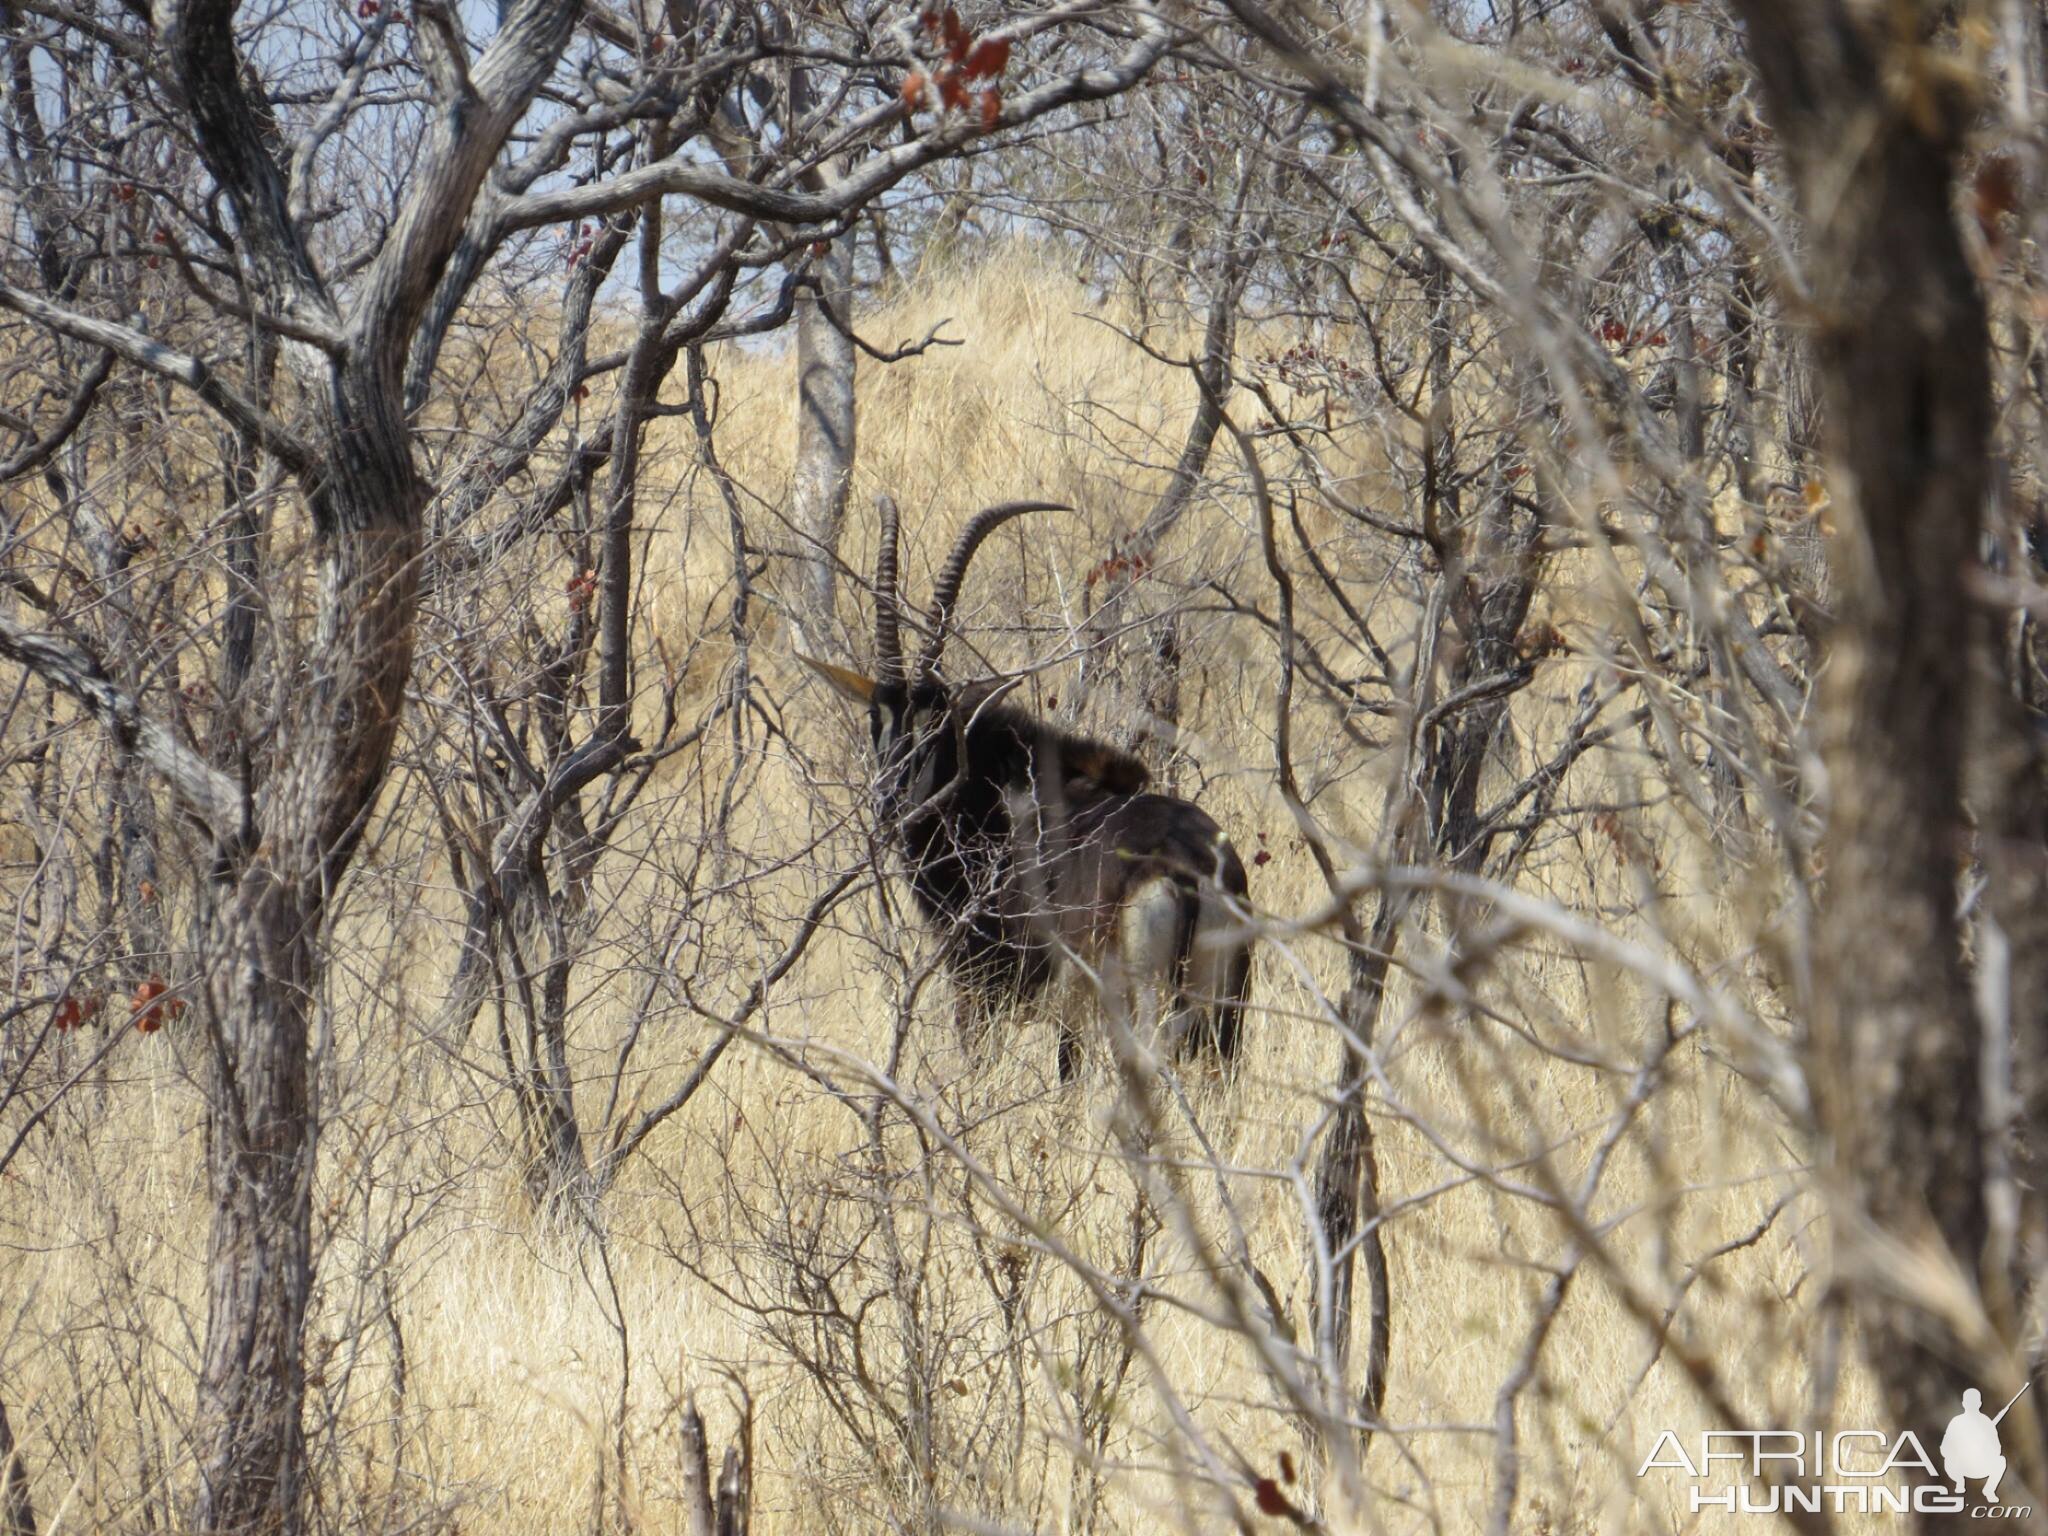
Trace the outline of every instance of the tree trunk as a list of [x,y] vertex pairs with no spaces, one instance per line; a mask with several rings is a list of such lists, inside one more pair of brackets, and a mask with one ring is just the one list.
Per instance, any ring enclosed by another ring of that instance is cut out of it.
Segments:
[[1362,1255],[1366,1267],[1370,1308],[1366,1372],[1358,1387],[1357,1406],[1371,1433],[1384,1404],[1391,1349],[1390,1280],[1383,1238],[1378,1226],[1382,1208],[1376,1149],[1365,1100],[1372,1079],[1369,1053],[1375,1040],[1393,948],[1408,905],[1406,898],[1384,893],[1368,935],[1350,947],[1350,980],[1342,1000],[1344,1025],[1359,1047],[1345,1047],[1335,1118],[1316,1171],[1316,1207],[1321,1246],[1333,1259],[1327,1309],[1318,1317],[1325,1356],[1334,1361],[1341,1381],[1348,1384],[1356,1303],[1356,1258]]
[[855,242],[851,232],[830,243],[812,264],[821,291],[802,291],[796,299],[798,435],[793,488],[793,514],[802,549],[801,590],[805,613],[826,631],[832,622],[839,543],[849,496],[856,443],[856,350],[850,334]]
[[[1897,1249],[1867,1242],[1872,1229],[1932,1266],[1953,1266],[1995,1294],[2019,1289],[1989,1246],[1980,1043],[1958,912],[1957,874],[1970,846],[1962,799],[1971,726],[1971,662],[1981,639],[1967,583],[1984,520],[1992,421],[1986,309],[1952,213],[1952,191],[1973,107],[1957,90],[1938,33],[1942,8],[1926,7],[1916,27],[1833,0],[1741,0],[1753,54],[1805,219],[1829,479],[1835,507],[1835,623],[1819,691],[1819,730],[1828,779],[1826,866],[1808,1069],[1838,1210],[1843,1275],[1896,1423],[1917,1427],[1945,1423],[1968,1385],[2000,1398],[2021,1340],[1971,1341],[1896,1281]],[[2043,1493],[2039,1417],[2016,1410],[2005,1426],[2006,1452],[2029,1492]]]
[[195,1524],[203,1531],[289,1532],[297,1530],[306,1459],[300,1410],[304,1386],[301,1340],[312,1277],[310,1206],[318,1127],[311,1112],[307,1048],[315,972],[316,909],[259,865],[218,893],[205,936],[208,1024],[216,1046],[208,1145],[213,1217],[208,1246],[208,1318],[198,1396],[202,1486]]
[[526,1177],[529,1194],[537,1211],[556,1217],[582,1212],[596,1192],[575,1108],[574,1077],[567,1055],[568,991],[575,954],[559,913],[548,925],[552,951],[539,997],[527,993],[522,1000],[529,1014],[528,1063],[521,1087],[529,1102],[533,1135]]
[[216,827],[215,869],[201,934],[203,1024],[209,1035],[209,1182],[214,1208],[208,1248],[208,1316],[197,1402],[200,1530],[293,1535],[302,1528],[306,1453],[300,1416],[305,1382],[300,1343],[312,1284],[311,1188],[318,1138],[308,1048],[323,966],[327,907],[359,842],[387,769],[411,666],[420,524],[427,495],[412,462],[394,369],[370,365],[335,370],[318,408],[322,473],[301,483],[315,529],[321,587],[307,677],[284,731],[256,828]]
[[1503,488],[1488,499],[1471,527],[1460,529],[1448,545],[1445,578],[1452,591],[1447,607],[1462,642],[1445,685],[1447,700],[1473,690],[1480,695],[1452,708],[1430,728],[1424,747],[1423,780],[1428,795],[1431,835],[1438,854],[1451,868],[1472,873],[1485,862],[1492,839],[1481,827],[1479,798],[1488,761],[1507,717],[1512,696],[1526,680],[1530,666],[1517,647],[1535,591],[1541,523],[1534,515],[1519,515]]

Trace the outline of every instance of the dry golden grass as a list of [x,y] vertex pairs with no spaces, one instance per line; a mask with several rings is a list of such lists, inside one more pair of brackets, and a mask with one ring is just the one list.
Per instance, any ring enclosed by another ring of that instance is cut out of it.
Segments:
[[[604,1204],[606,1251],[535,1225],[515,1173],[488,1009],[468,1043],[433,1041],[429,1025],[452,960],[457,902],[403,774],[339,925],[322,1093],[331,1120],[315,1199],[324,1246],[309,1409],[325,1518],[336,1525],[548,1533],[636,1519],[645,1530],[678,1529],[675,1404],[696,1391],[719,1439],[732,1427],[728,1370],[755,1396],[760,1532],[892,1530],[909,1507],[904,1454],[871,1407],[844,1416],[789,1353],[803,1320],[738,1304],[791,1304],[790,1245],[830,1249],[873,1220],[921,1255],[911,1295],[878,1282],[873,1237],[843,1300],[875,1291],[872,1369],[886,1398],[906,1403],[904,1319],[921,1319],[938,1471],[950,1499],[1026,1529],[1068,1529],[1084,1463],[1066,1419],[1112,1339],[1077,1287],[898,1125],[875,1154],[862,1113],[791,1064],[887,1055],[902,973],[884,951],[929,946],[862,895],[783,983],[756,1024],[788,1057],[743,1043],[628,1167]],[[1796,1199],[1756,1242],[1711,1263],[1688,1293],[1678,1348],[1661,1351],[1624,1296],[1658,1310],[1689,1265],[1753,1230],[1793,1186],[1795,1154],[1754,1092],[1698,1039],[1677,1051],[1653,1110],[1622,1141],[1592,1207],[1615,1271],[1587,1263],[1567,1293],[1519,1406],[1523,1485],[1514,1530],[1547,1533],[1692,1529],[1675,1483],[1633,1475],[1658,1431],[1715,1425],[1675,1357],[1688,1351],[1761,1423],[1798,1425],[1819,1347],[1816,1210]],[[171,1032],[117,1051],[106,1077],[71,1097],[0,1189],[0,1374],[49,1530],[174,1526],[203,1298],[205,1226],[195,1045]],[[1506,1187],[1578,1180],[1631,1083],[1441,1007],[1399,970],[1380,1035],[1393,1097],[1376,1105],[1394,1307],[1393,1368],[1361,1529],[1478,1531],[1493,1500],[1495,1406],[1570,1235],[1552,1213]],[[938,280],[866,321],[887,342],[950,315],[966,345],[865,376],[850,564],[868,567],[871,492],[887,486],[903,503],[914,594],[966,512],[1009,495],[1058,495],[1083,511],[1003,534],[977,568],[967,627],[1004,663],[1059,655],[1058,626],[1080,615],[1079,575],[1160,485],[1191,400],[1185,381],[1118,337],[1119,305],[1044,270],[1026,250]],[[810,844],[855,860],[859,723],[799,677],[773,608],[756,615],[753,658],[791,736],[747,743],[751,790],[711,868],[686,842],[737,759],[722,734],[670,763],[604,877],[598,947],[578,984],[574,1061],[593,1117],[683,877],[707,886]],[[1304,1338],[1311,1309],[1300,1190],[1272,1176],[1298,1155],[1339,1062],[1323,1001],[1342,990],[1342,955],[1313,934],[1265,950],[1249,1055],[1235,1083],[1195,1082],[1188,1102],[1228,1175],[1184,1179],[1192,1219],[1216,1242],[1232,1222]],[[1033,1016],[986,1062],[962,1057],[937,984],[922,999],[899,1079],[1066,1242],[1116,1268],[1129,1243],[1134,1177],[1115,1140],[1105,1066],[1074,1091],[1052,1085],[1052,1024]],[[1315,910],[1323,888],[1273,789],[1271,639],[1213,615],[1197,618],[1186,710],[1208,803],[1242,843],[1274,854],[1254,875],[1258,906],[1282,918]],[[722,512],[682,424],[655,446],[673,493],[645,496],[651,622],[708,698],[732,654],[716,623],[730,566]],[[1661,1002],[1537,934],[1509,951],[1479,992],[1531,1038],[1631,1063],[1664,1023]],[[1191,1309],[1155,1303],[1145,1316],[1160,1365],[1212,1441],[1268,1472],[1304,1448],[1247,1346]],[[719,449],[749,493],[753,540],[775,551],[794,435],[786,355],[721,356]],[[1660,922],[1740,958],[1762,910],[1683,816],[1653,807],[1635,820],[1659,858]],[[1160,1530],[1182,1506],[1167,1414],[1138,1369],[1110,1389],[1102,1530]],[[674,959],[709,999],[729,1008],[817,878],[793,869],[705,909],[753,926],[686,930]],[[1547,842],[1524,885],[1639,937],[1650,932],[1616,842],[1578,828]],[[1334,832],[1373,844],[1392,762],[1349,762],[1334,732],[1306,730],[1301,760]],[[1165,555],[1174,580],[1254,569],[1248,508],[1227,496],[1202,503]],[[622,1092],[655,1102],[715,1036],[669,989]],[[1592,662],[1559,661],[1522,701],[1509,758],[1526,769],[1558,738]],[[1147,1256],[1162,1287],[1211,1304],[1189,1235],[1167,1228]],[[1587,760],[1580,780],[1629,796],[1627,748]],[[997,1300],[1010,1253],[1026,1255],[1017,1317]],[[1871,1422],[1875,1409],[1852,1373],[1841,1422]],[[1069,675],[1054,666],[1026,689],[1042,703]],[[1187,1118],[1173,1117],[1167,1145],[1196,1153]],[[1404,959],[1432,957],[1428,932],[1404,942]],[[1196,1527],[1221,1528],[1196,1495]]]

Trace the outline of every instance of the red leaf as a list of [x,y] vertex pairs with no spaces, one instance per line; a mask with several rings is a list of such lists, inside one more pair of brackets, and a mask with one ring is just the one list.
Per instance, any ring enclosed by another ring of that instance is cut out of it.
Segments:
[[901,99],[906,111],[915,112],[923,106],[926,94],[927,78],[921,71],[914,71],[905,77],[900,90]]
[[963,71],[967,79],[995,79],[1005,72],[1010,57],[1011,43],[1009,39],[986,39],[975,44],[965,57]]
[[1001,107],[1000,96],[997,90],[990,88],[980,96],[980,114],[981,126],[984,131],[993,131],[999,124]]
[[949,5],[939,21],[944,49],[949,58],[956,63],[960,62],[965,56],[973,38],[962,22],[956,10]]
[[155,1033],[165,1021],[178,1017],[184,1010],[184,1004],[180,999],[164,997],[169,988],[160,975],[152,975],[138,986],[131,1000],[131,1009],[136,1029],[142,1033]]
[[1260,1478],[1255,1487],[1255,1500],[1261,1512],[1271,1515],[1284,1515],[1290,1511],[1291,1506],[1273,1478]]
[[942,105],[948,110],[964,110],[968,102],[968,92],[954,71],[945,70],[937,77],[936,84]]
[[946,13],[938,19],[938,33],[946,45],[946,57],[956,63],[967,56],[967,45],[976,39],[961,22],[961,13],[946,5]]

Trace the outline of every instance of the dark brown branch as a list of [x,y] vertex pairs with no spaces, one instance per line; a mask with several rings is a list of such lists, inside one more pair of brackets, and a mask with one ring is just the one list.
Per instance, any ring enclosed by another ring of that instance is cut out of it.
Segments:
[[53,331],[99,348],[185,386],[236,428],[248,434],[297,474],[312,464],[312,453],[303,441],[233,385],[218,376],[207,363],[164,345],[133,328],[86,316],[0,281],[0,304]]
[[48,433],[23,445],[14,456],[0,463],[0,483],[34,472],[44,464],[68,441],[85,419],[101,387],[110,375],[114,358],[114,352],[103,350],[74,393],[64,414]]
[[[870,158],[824,193],[799,192],[757,183],[675,157],[583,187],[565,188],[509,200],[502,211],[500,229],[508,231],[615,212],[664,196],[688,196],[706,204],[769,222],[796,225],[824,224],[844,217],[922,168],[954,156],[989,133],[1019,127],[1062,107],[1106,99],[1129,89],[1165,55],[1172,35],[1158,19],[1142,16],[1138,36],[1114,65],[1075,72],[1006,100],[992,129],[964,121],[952,122]],[[871,131],[896,120],[901,109],[893,102],[853,124],[848,133]]]
[[166,725],[143,712],[134,699],[116,685],[100,660],[74,641],[21,628],[11,619],[0,615],[0,655],[28,668],[46,683],[73,698],[127,750],[135,754],[162,775],[190,812],[218,838],[230,835],[239,822],[241,798],[235,783],[205,761]]

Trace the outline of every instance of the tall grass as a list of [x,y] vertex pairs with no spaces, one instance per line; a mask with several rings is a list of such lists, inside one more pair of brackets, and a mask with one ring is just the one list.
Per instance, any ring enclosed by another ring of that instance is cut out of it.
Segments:
[[[1105,1067],[1072,1089],[1054,1083],[1051,1009],[1031,1010],[979,1059],[952,1036],[943,982],[905,991],[932,949],[895,886],[843,906],[694,1101],[653,1135],[602,1203],[603,1244],[535,1222],[524,1203],[488,1008],[467,1041],[431,1030],[458,936],[453,886],[412,767],[398,773],[339,919],[320,1075],[327,1130],[315,1200],[324,1258],[308,1363],[321,1514],[332,1526],[546,1533],[598,1525],[679,1528],[676,1407],[694,1392],[725,1437],[743,1384],[757,1410],[758,1531],[894,1530],[914,1505],[915,1468],[890,1413],[925,1414],[947,1501],[1017,1528],[1140,1532],[1221,1518],[1188,1484],[1168,1411],[1078,1283],[969,1192],[950,1157],[822,1081],[846,1053],[885,1059],[899,1005],[913,1010],[899,1081],[1065,1242],[1117,1269],[1152,1218],[1117,1139]],[[1606,1260],[1579,1269],[1532,1359],[1528,1334],[1578,1239],[1534,1190],[1574,1187],[1632,1091],[1626,1072],[1667,1018],[1629,979],[1527,934],[1473,985],[1481,1020],[1399,970],[1380,1040],[1388,1081],[1375,1101],[1395,1326],[1387,1424],[1370,1446],[1371,1529],[1477,1531],[1492,1503],[1500,1393],[1523,1366],[1519,1530],[1550,1533],[1692,1528],[1680,1485],[1634,1473],[1658,1431],[1719,1427],[1700,1400],[1698,1365],[1761,1424],[1797,1424],[1824,1347],[1807,1205],[1780,1208],[1795,1160],[1770,1112],[1701,1038],[1673,1055],[1653,1108],[1620,1137],[1595,1200]],[[905,509],[908,589],[921,594],[955,527],[978,505],[1023,494],[1071,500],[1078,512],[1016,525],[983,556],[963,607],[965,631],[998,664],[1038,663],[1021,696],[1072,712],[1072,629],[1086,611],[1085,575],[1162,486],[1194,397],[1186,377],[1129,344],[1134,312],[1018,249],[895,295],[861,321],[883,343],[943,331],[962,342],[887,368],[864,362],[850,568],[870,568],[872,492],[889,488]],[[177,1528],[205,1294],[198,1040],[178,1030],[126,1042],[55,1114],[0,1185],[0,1377],[51,1529]],[[576,1066],[595,1116],[625,1035],[642,1030],[621,1097],[656,1103],[718,1036],[702,1009],[729,1007],[774,956],[821,871],[864,859],[862,725],[790,663],[787,620],[764,601],[747,636],[764,714],[671,759],[611,864],[574,1007]],[[1264,947],[1248,1056],[1234,1081],[1193,1078],[1180,1128],[1158,1151],[1220,1166],[1185,1180],[1192,1208],[1269,1278],[1284,1327],[1310,1328],[1301,1155],[1340,1065],[1328,1014],[1344,965],[1326,936],[1301,932]],[[1172,538],[1158,575],[1189,598],[1188,783],[1252,854],[1258,908],[1284,918],[1317,910],[1325,890],[1273,784],[1273,638],[1214,599],[1210,579],[1264,602],[1247,502],[1223,480]],[[1756,897],[1727,885],[1697,830],[1642,791],[1641,742],[1623,739],[1579,766],[1568,801],[1626,803],[1627,837],[1562,818],[1522,877],[1526,887],[1629,933],[1673,932],[1740,972],[1760,923]],[[734,661],[726,520],[686,422],[659,431],[644,506],[645,654],[687,658],[694,698],[713,698]],[[1196,1249],[1171,1227],[1144,1238],[1154,1362],[1209,1434],[1254,1470],[1306,1462],[1299,1432],[1246,1344],[1210,1317]],[[790,357],[769,349],[717,356],[718,450],[746,495],[750,542],[773,557],[797,546],[782,516],[794,439]],[[1296,751],[1316,814],[1359,849],[1374,846],[1392,769],[1305,705]],[[1554,747],[1597,660],[1561,659],[1522,698],[1495,774],[1508,783]],[[1388,638],[1413,635],[1413,564],[1319,525]],[[1554,616],[1590,659],[1599,616],[1561,569]],[[861,1383],[816,1320],[835,1307],[862,1315]],[[849,579],[832,645],[859,659],[866,610]],[[1335,666],[1360,660],[1333,614],[1303,620]],[[731,783],[745,789],[715,848],[700,836]],[[1427,924],[1402,953],[1422,973],[1444,961]],[[1669,1342],[1656,1313],[1683,1298]],[[1847,1418],[1869,1401],[1852,1376]]]

